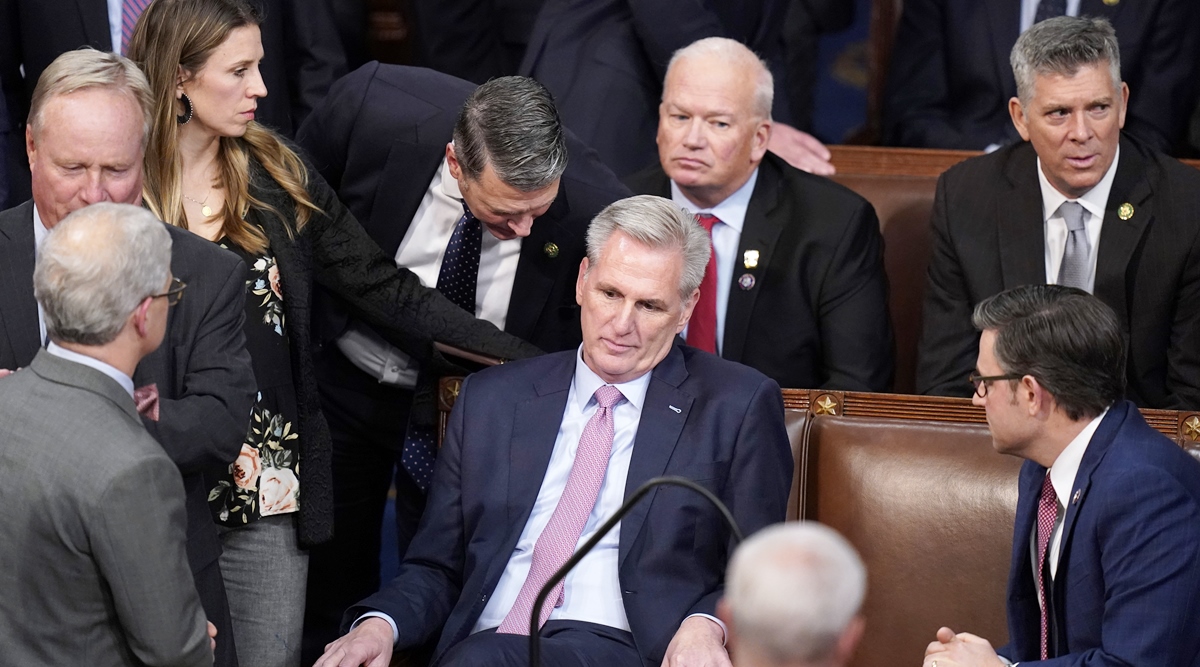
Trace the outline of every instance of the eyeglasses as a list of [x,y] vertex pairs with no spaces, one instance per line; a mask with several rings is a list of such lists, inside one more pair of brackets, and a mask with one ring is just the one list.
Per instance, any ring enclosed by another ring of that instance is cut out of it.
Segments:
[[184,291],[187,286],[185,283],[177,278],[172,278],[170,287],[166,292],[149,295],[149,298],[156,298],[165,297],[169,306],[174,306],[181,301]]
[[1017,380],[1023,378],[1026,374],[1012,373],[1007,374],[990,376],[969,375],[968,380],[973,386],[975,394],[981,398],[986,397],[988,390],[989,383],[996,381],[1009,380]]

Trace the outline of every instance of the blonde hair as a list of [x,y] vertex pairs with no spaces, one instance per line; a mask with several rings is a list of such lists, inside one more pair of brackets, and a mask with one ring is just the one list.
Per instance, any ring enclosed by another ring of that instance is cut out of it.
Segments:
[[77,50],[65,52],[57,57],[41,74],[33,92],[27,123],[37,138],[41,123],[41,112],[50,99],[87,89],[106,89],[128,95],[144,113],[142,147],[146,147],[152,120],[153,97],[146,77],[133,61],[114,53],[97,51],[88,46]]
[[[145,159],[143,199],[148,207],[165,222],[187,229],[187,221],[183,206],[181,157],[178,146],[179,126],[176,120],[174,91],[180,68],[189,79],[202,69],[213,51],[224,42],[233,29],[261,24],[262,18],[254,7],[242,0],[154,0],[143,13],[133,33],[128,50],[129,56],[143,68],[154,96],[151,133]],[[220,213],[223,234],[235,244],[253,254],[261,253],[270,245],[262,231],[245,220],[252,207],[270,211],[280,218],[290,236],[302,229],[313,213],[321,213],[307,194],[308,172],[300,157],[270,129],[251,121],[242,137],[221,137],[217,156],[219,185],[225,189],[225,204]],[[291,197],[295,204],[295,221],[290,223],[285,214],[250,194],[250,157],[259,161],[269,174]]]

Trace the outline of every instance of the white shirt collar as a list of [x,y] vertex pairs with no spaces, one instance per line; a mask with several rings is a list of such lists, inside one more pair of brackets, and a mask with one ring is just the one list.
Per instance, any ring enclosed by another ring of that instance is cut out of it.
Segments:
[[1120,157],[1120,150],[1119,145],[1112,163],[1102,178],[1093,188],[1077,199],[1073,200],[1067,197],[1053,187],[1045,176],[1040,158],[1037,159],[1037,171],[1043,202],[1043,223],[1047,222],[1058,210],[1062,203],[1069,201],[1076,201],[1097,220],[1103,221],[1110,192],[1113,184]]
[[[587,366],[582,357],[582,344],[577,350],[574,380],[575,398],[581,411],[585,408],[598,388],[610,383],[606,382]],[[628,402],[640,411],[643,405],[652,374],[652,370],[635,379],[624,383],[612,385],[619,390]]]
[[78,353],[59,346],[51,340],[47,348],[47,352],[63,359],[84,365],[99,371],[116,381],[126,392],[132,398],[134,394],[134,385],[132,379],[121,371],[110,365],[95,358]]
[[443,194],[462,203],[463,199],[457,179],[455,179],[450,171],[447,159],[443,156],[439,172],[441,182],[440,186]]
[[1060,454],[1050,468],[1050,474],[1057,498],[1062,507],[1067,507],[1081,461],[1094,434],[1103,418],[1109,412],[1107,407],[1103,412],[1086,425],[1083,429],[1067,446]]
[[688,198],[674,181],[670,183],[673,202],[695,214],[707,213],[713,215],[723,223],[734,229],[740,234],[743,228],[750,200],[756,183],[759,169],[756,167],[746,182],[740,188],[714,207],[710,208],[700,208]]
[[35,245],[35,250],[40,248],[41,245],[47,237],[50,231],[42,222],[36,203],[33,206],[33,226]]

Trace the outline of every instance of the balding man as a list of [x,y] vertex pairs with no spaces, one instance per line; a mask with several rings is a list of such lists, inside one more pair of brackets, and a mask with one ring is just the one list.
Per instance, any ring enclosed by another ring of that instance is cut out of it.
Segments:
[[179,471],[144,427],[134,401],[134,368],[164,340],[170,308],[180,300],[186,285],[171,276],[171,238],[165,227],[143,208],[118,204],[96,204],[69,215],[40,246],[33,288],[43,309],[50,343],[35,356],[28,368],[0,382],[0,503],[7,510],[0,524],[0,636],[7,664],[115,667],[143,665],[207,666],[214,660],[204,615],[185,557],[184,489]]
[[726,595],[718,607],[718,615],[727,625],[731,640],[733,662],[740,667],[839,667],[848,663],[863,633],[864,620],[860,612],[866,589],[866,570],[856,550],[833,529],[814,522],[790,522],[769,527],[750,537],[735,550],[727,574]]
[[[188,299],[172,311],[163,345],[140,362],[134,374],[144,426],[181,470],[187,495],[188,558],[207,615],[221,631],[216,664],[236,665],[227,603],[218,562],[220,542],[208,508],[203,472],[236,460],[247,429],[255,385],[243,334],[245,265],[234,255],[185,230],[170,226],[172,274],[188,284]],[[141,203],[143,151],[151,112],[151,96],[145,77],[131,61],[114,54],[87,49],[63,53],[44,71],[35,90],[25,133],[32,178],[33,200],[0,213],[0,370],[28,366],[46,339],[45,317],[34,298],[32,279],[36,249],[56,224],[75,210],[96,202]]]
[[668,197],[694,214],[711,232],[714,256],[701,287],[701,297],[686,334],[688,344],[748,365],[775,379],[781,386],[882,392],[890,388],[893,370],[892,338],[886,303],[887,289],[878,221],[871,205],[854,193],[823,178],[799,171],[766,149],[771,134],[772,76],[762,61],[741,43],[724,38],[707,38],[675,53],[665,80],[657,137],[660,164],[629,178],[634,192]]

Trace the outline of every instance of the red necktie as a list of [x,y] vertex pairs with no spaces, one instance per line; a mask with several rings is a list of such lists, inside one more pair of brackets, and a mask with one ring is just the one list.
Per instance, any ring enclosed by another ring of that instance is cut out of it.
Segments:
[[1041,633],[1040,638],[1041,660],[1048,660],[1048,641],[1049,613],[1046,590],[1051,584],[1049,573],[1044,571],[1053,530],[1057,520],[1059,505],[1049,472],[1046,473],[1038,505],[1037,526],[1038,565],[1039,593],[1041,605]]
[[696,218],[709,234],[711,253],[700,287],[700,293],[689,322],[686,340],[688,345],[716,354],[717,310],[716,296],[717,288],[717,259],[715,249],[712,245],[712,226],[722,221],[710,214],[698,214]]
[[[594,394],[599,406],[584,428],[566,486],[548,523],[535,543],[530,570],[512,607],[498,628],[496,633],[527,635],[534,602],[540,589],[572,555],[594,506],[605,475],[614,437],[613,407],[624,398],[620,391],[611,385],[603,385]],[[540,612],[538,628],[544,625],[554,608],[563,604],[564,581],[560,581],[547,597]]]
[[129,43],[135,26],[141,14],[150,3],[151,0],[122,0],[122,23],[120,53],[123,55],[127,53]]

